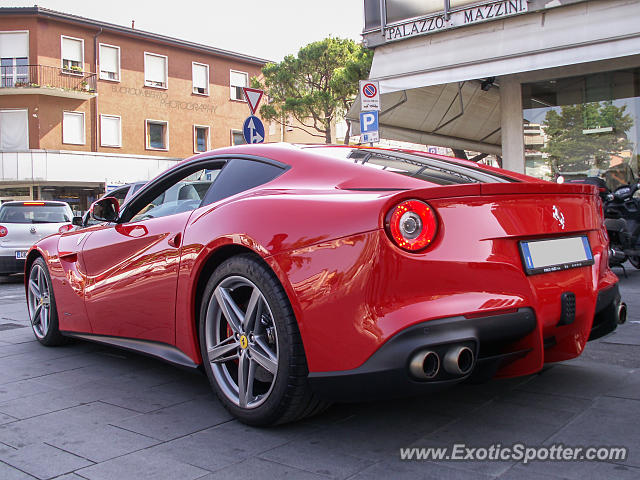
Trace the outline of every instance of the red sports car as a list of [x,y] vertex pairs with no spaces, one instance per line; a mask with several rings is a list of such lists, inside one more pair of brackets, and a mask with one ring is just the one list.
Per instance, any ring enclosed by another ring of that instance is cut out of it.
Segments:
[[186,159],[144,186],[120,211],[117,200],[106,197],[93,204],[92,215],[102,224],[45,238],[28,251],[25,284],[33,330],[40,343],[54,346],[70,336],[134,350],[186,367],[203,368],[222,403],[243,422],[264,425],[292,421],[320,411],[331,401],[366,399],[385,394],[419,394],[466,380],[527,375],[539,371],[545,363],[578,357],[589,340],[613,331],[626,314],[614,275],[608,266],[607,238],[596,188],[588,185],[559,185],[467,161],[410,151],[363,148],[273,144],[225,148]]

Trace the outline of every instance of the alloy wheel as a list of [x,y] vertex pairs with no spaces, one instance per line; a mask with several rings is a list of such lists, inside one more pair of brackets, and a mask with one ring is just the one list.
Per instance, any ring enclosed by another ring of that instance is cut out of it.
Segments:
[[277,377],[279,356],[277,330],[270,307],[262,292],[253,282],[242,276],[235,275],[223,279],[214,290],[207,307],[205,329],[205,342],[207,354],[215,380],[224,394],[232,403],[241,408],[252,409],[264,403],[273,389]]
[[33,330],[36,336],[40,339],[44,338],[47,334],[49,329],[51,313],[51,306],[50,287],[47,276],[43,268],[35,263],[29,274],[28,289],[28,308]]

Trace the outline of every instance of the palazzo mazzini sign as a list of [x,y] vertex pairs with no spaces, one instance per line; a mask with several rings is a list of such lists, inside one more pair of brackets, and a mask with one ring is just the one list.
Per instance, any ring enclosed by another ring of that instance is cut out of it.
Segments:
[[385,27],[385,41],[391,41],[400,40],[412,37],[436,32],[448,29],[506,17],[527,12],[528,7],[527,0],[500,0],[451,12],[447,15],[443,12],[438,14]]

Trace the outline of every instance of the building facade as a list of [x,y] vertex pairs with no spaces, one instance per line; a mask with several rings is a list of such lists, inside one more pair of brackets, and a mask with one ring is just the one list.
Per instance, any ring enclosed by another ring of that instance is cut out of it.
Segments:
[[[0,199],[58,199],[68,201],[75,210],[82,211],[96,198],[114,185],[149,179],[177,161],[203,151],[243,142],[242,125],[249,112],[242,90],[253,76],[258,76],[266,60],[164,36],[36,7],[28,8],[0,8]],[[310,140],[290,127],[267,123],[265,141]]]
[[[622,0],[364,0],[365,28],[363,33],[365,44],[375,50],[370,78],[380,82],[382,109],[379,122],[381,137],[453,148],[456,153],[480,152],[496,156],[505,168],[553,180],[599,175],[618,183],[638,177],[638,145],[640,134],[640,22],[640,1]],[[347,116],[357,123],[357,105]]]

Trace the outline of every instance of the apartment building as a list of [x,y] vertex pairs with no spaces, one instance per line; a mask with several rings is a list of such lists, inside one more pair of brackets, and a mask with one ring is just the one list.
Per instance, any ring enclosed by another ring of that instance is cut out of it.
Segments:
[[[175,162],[199,152],[243,142],[242,125],[249,112],[242,90],[253,76],[258,76],[267,60],[165,36],[37,7],[0,9],[0,199],[58,199],[68,201],[75,210],[85,210],[93,200],[114,185],[151,178]],[[290,128],[268,123],[266,141],[312,141]]]

